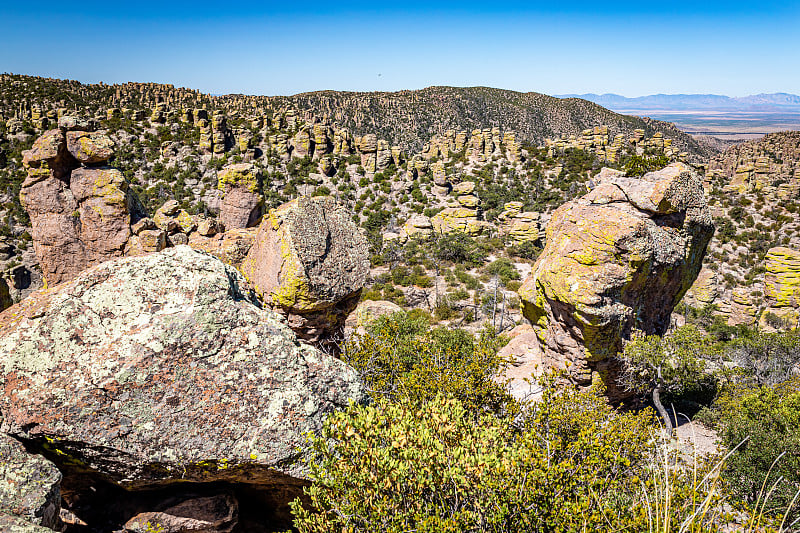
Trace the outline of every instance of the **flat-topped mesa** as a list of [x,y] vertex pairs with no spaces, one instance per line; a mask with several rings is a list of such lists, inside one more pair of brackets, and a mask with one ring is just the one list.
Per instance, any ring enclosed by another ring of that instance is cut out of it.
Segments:
[[257,293],[275,310],[287,316],[291,328],[305,341],[336,350],[335,342],[340,336],[347,316],[357,304],[369,272],[368,243],[353,221],[349,213],[329,197],[301,197],[270,211],[260,225],[253,245],[241,266],[241,270],[254,286]]
[[625,178],[610,174],[586,195],[563,205],[554,212],[546,230],[546,246],[520,290],[524,314],[534,326],[547,366],[567,370],[572,380],[584,386],[601,377],[605,380],[610,398],[620,398],[614,378],[614,357],[636,333],[663,334],[668,326],[672,310],[695,280],[701,268],[703,256],[714,229],[704,196],[702,180],[687,164],[675,163],[657,172],[651,172],[639,178]]
[[92,128],[90,122],[64,115],[59,121],[59,129],[46,131],[22,157],[28,175],[20,190],[20,200],[31,220],[31,234],[36,255],[47,283],[54,284],[69,280],[85,269],[123,254],[131,232],[130,224],[140,217],[142,208],[120,171],[103,165],[113,154],[114,143],[104,132],[86,131]]

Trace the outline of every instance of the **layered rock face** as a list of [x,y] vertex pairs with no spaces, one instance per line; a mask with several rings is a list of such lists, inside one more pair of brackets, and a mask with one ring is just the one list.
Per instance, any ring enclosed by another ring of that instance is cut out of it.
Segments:
[[23,162],[29,174],[20,191],[20,199],[31,220],[31,234],[35,251],[47,283],[54,284],[69,280],[85,269],[121,255],[131,234],[130,226],[141,210],[123,175],[118,170],[102,166],[113,155],[113,143],[104,133],[72,130],[86,125],[77,120],[61,120],[61,128],[48,131],[35,142],[31,150],[25,152]]
[[776,247],[769,250],[765,258],[765,264],[766,270],[764,286],[767,306],[760,319],[761,326],[771,329],[796,329],[800,320],[800,251],[784,247]]
[[345,319],[356,305],[369,272],[368,244],[346,210],[340,207],[330,197],[301,197],[271,211],[260,226],[253,245],[242,265],[242,271],[265,301],[275,309],[287,315],[290,327],[303,339],[329,347],[332,340],[340,336]]
[[[176,488],[175,482],[216,482],[258,488],[272,495],[273,504],[285,504],[299,494],[304,470],[300,458],[305,445],[304,432],[319,430],[326,414],[364,396],[356,372],[344,363],[299,342],[280,316],[259,306],[239,272],[217,259],[183,245],[159,253],[113,260],[93,268],[55,289],[39,292],[0,314],[0,411],[4,414],[0,430],[46,453],[64,471],[93,479],[92,483],[110,484],[108,491],[129,489],[122,500],[135,498],[135,492],[168,486]],[[63,486],[64,501],[75,503],[72,486]]]
[[[582,198],[569,202],[555,211],[547,227],[547,245],[520,290],[524,314],[532,323],[543,348],[545,365],[567,369],[572,379],[581,385],[590,383],[596,370],[610,378],[613,371],[608,364],[635,332],[663,334],[668,326],[671,312],[697,277],[706,248],[714,230],[704,197],[702,181],[687,165],[676,163],[660,171],[649,173],[640,178],[608,177]],[[606,379],[611,395],[615,394],[613,379]]]

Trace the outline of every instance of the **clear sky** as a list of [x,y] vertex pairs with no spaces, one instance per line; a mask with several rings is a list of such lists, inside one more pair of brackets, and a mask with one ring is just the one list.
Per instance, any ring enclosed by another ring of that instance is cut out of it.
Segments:
[[531,1],[464,0],[456,2],[312,0],[187,2],[98,0],[73,2],[0,0],[0,71],[98,82],[153,81],[189,87],[212,93],[287,94],[316,90],[387,90],[416,89],[432,85],[487,86],[551,94],[615,92],[629,97],[657,93],[712,93],[736,96],[765,92],[800,93],[800,0],[788,1],[575,0]]

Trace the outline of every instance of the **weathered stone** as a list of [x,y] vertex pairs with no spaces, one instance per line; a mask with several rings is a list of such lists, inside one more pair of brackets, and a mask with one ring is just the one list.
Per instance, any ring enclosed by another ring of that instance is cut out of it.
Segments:
[[370,300],[365,300],[360,303],[348,316],[345,323],[345,337],[355,334],[364,334],[367,326],[379,318],[385,316],[403,312],[403,308],[393,302],[380,300],[376,301]]
[[475,189],[475,182],[471,181],[464,181],[453,186],[453,193],[457,195],[471,195]]
[[256,167],[250,163],[242,163],[228,166],[220,172],[218,188],[224,192],[220,213],[220,220],[226,230],[250,227],[257,225],[262,213],[263,204],[259,192],[261,176]]
[[71,173],[70,188],[78,205],[81,225],[79,235],[85,249],[87,263],[85,268],[122,255],[125,245],[131,234],[131,225],[132,199],[127,182],[119,170],[108,168],[78,168]]
[[4,533],[52,533],[52,529],[36,525],[21,518],[13,515],[5,514],[0,510],[0,530]]
[[0,434],[0,512],[18,516],[33,524],[53,528],[57,526],[60,504],[60,484],[62,477],[58,469],[50,462],[41,456],[28,453],[19,442],[8,436]]
[[563,205],[554,212],[547,226],[547,244],[520,290],[524,314],[531,322],[542,344],[545,365],[567,369],[572,379],[581,384],[590,384],[596,371],[605,379],[610,397],[620,394],[608,363],[635,333],[660,334],[665,333],[673,309],[697,277],[707,245],[713,233],[713,224],[704,199],[702,181],[698,175],[674,164],[664,170],[637,178],[613,178],[613,183],[604,182],[585,196]]
[[146,230],[151,230],[156,229],[156,226],[152,219],[148,217],[145,217],[131,225],[131,230],[133,234],[138,235],[142,232]]
[[200,235],[206,237],[211,237],[222,231],[218,222],[217,219],[201,217],[198,222],[197,230]]
[[756,322],[758,314],[758,307],[753,303],[751,294],[746,288],[740,287],[735,287],[732,292],[730,308],[730,312],[727,323],[732,326],[744,324],[750,326]]
[[242,271],[253,284],[257,292],[273,307],[291,315],[317,315],[289,318],[290,325],[294,324],[298,335],[312,342],[322,341],[326,336],[338,334],[347,315],[357,303],[358,297],[369,273],[368,247],[366,240],[352,220],[350,214],[329,197],[301,197],[272,210],[259,227],[255,242],[242,265]]
[[297,495],[304,469],[301,459],[305,432],[318,430],[327,414],[364,395],[355,371],[340,361],[299,342],[276,313],[260,308],[240,274],[214,257],[182,246],[147,256],[116,259],[93,268],[53,290],[38,293],[0,314],[0,409],[4,416],[0,430],[37,446],[46,447],[60,467],[74,465],[127,488],[153,488],[176,482],[230,481],[280,486]]
[[105,133],[97,132],[71,131],[66,133],[67,149],[74,158],[80,162],[86,164],[93,164],[102,163],[110,159],[114,152],[114,142]]
[[221,494],[216,496],[193,498],[172,506],[162,511],[140,513],[126,522],[124,529],[124,533],[230,533],[237,524],[238,518],[238,502],[230,494]]
[[188,243],[191,247],[211,254],[220,259],[224,262],[237,268],[239,268],[250,250],[255,240],[257,228],[248,228],[244,229],[231,230],[211,237],[204,237],[199,232],[191,234]]
[[697,308],[702,308],[714,303],[719,293],[718,282],[718,277],[715,271],[707,268],[703,267],[699,273],[695,281],[685,295],[684,300],[688,305]]
[[430,219],[434,230],[438,233],[447,233],[455,231],[466,233],[472,236],[476,236],[482,232],[485,226],[485,222],[477,220],[477,213],[474,209],[470,209],[463,207],[447,207]]
[[773,307],[800,307],[800,251],[794,250],[784,247],[775,247],[768,251],[765,258],[765,295]]
[[461,195],[456,198],[458,203],[462,206],[469,208],[476,208],[480,201],[476,196],[470,194]]

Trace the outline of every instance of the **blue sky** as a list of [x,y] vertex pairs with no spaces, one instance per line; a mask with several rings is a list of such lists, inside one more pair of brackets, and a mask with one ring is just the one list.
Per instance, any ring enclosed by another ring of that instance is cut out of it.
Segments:
[[800,2],[764,2],[617,0],[542,2],[493,1],[409,2],[323,0],[180,2],[153,1],[13,2],[2,0],[0,7],[0,71],[75,79],[86,82],[158,81],[214,93],[287,94],[323,89],[348,90],[387,90],[416,89],[432,85],[487,86],[551,94],[612,92],[629,96],[659,93],[713,93],[740,96],[763,92],[800,93]]

